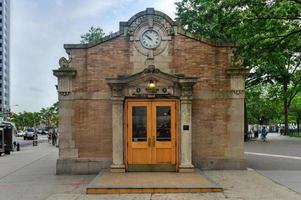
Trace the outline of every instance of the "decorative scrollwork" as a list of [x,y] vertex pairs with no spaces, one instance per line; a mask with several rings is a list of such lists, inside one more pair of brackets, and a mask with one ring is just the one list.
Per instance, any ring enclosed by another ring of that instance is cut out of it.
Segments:
[[58,92],[59,94],[64,96],[68,96],[71,92]]
[[245,91],[243,90],[232,90],[233,93],[237,95],[239,95],[243,93]]
[[59,64],[60,68],[66,68],[70,67],[70,60],[68,60],[64,57],[61,57],[59,60]]
[[154,67],[156,66],[152,65],[149,65],[145,70],[144,68],[144,73],[148,74],[149,73],[158,73],[161,71],[158,69]]
[[192,85],[185,85],[181,87],[182,92],[182,96],[188,96],[188,97],[192,96],[192,92],[193,90]]
[[173,27],[169,27],[165,29],[167,30],[166,31],[169,36],[173,36],[175,33]]

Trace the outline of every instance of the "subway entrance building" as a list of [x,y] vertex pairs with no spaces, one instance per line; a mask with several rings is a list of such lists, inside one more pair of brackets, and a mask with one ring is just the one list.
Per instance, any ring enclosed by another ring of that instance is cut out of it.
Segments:
[[59,114],[59,157],[57,161],[57,174],[95,174],[106,168],[114,172],[141,171],[164,171],[187,172],[192,171],[196,168],[205,169],[244,169],[246,165],[244,154],[244,85],[246,70],[233,61],[234,45],[213,42],[184,31],[179,24],[163,13],[150,8],[138,13],[125,22],[120,22],[119,31],[106,37],[101,42],[92,44],[64,44],[69,59],[61,58],[59,62],[60,67],[52,72],[58,78]]

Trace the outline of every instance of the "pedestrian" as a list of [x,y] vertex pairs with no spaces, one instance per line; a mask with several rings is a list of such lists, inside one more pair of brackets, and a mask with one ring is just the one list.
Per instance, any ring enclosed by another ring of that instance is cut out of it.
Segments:
[[57,137],[56,132],[55,130],[52,130],[52,145],[55,146],[56,145],[56,141]]
[[48,134],[48,143],[51,144],[52,142],[52,131],[53,130],[49,129]]
[[266,137],[268,133],[265,126],[262,128],[261,135],[261,139],[265,142],[266,141]]

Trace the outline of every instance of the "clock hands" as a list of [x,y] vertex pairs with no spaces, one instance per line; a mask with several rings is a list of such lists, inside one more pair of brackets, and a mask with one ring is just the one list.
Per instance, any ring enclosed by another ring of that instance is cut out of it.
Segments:
[[145,34],[145,35],[149,40],[153,41],[151,37],[149,35]]
[[157,47],[160,43],[159,33],[157,31],[153,30],[147,30],[142,34],[141,41],[142,45],[146,48],[151,49],[153,49]]

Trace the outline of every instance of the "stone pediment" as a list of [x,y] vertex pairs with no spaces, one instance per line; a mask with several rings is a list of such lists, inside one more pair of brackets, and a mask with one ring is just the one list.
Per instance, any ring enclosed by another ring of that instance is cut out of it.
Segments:
[[112,96],[117,96],[140,97],[174,97],[181,96],[185,95],[185,91],[190,91],[192,94],[192,86],[196,83],[198,78],[194,77],[188,77],[181,75],[176,75],[170,74],[163,72],[159,69],[152,65],[150,65],[142,71],[138,73],[128,76],[119,76],[116,78],[107,78],[107,83],[111,86],[112,90]]

